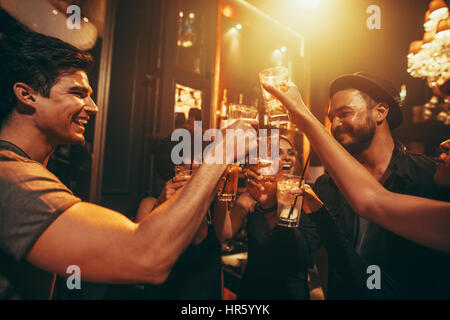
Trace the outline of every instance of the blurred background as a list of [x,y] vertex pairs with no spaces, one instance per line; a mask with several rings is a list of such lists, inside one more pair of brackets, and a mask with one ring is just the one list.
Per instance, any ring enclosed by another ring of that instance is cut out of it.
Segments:
[[[279,65],[288,66],[291,80],[300,87],[306,102],[316,116],[327,125],[326,111],[329,103],[328,86],[338,76],[359,71],[374,73],[393,82],[401,94],[404,122],[393,134],[414,151],[435,156],[440,142],[450,137],[449,101],[438,88],[448,79],[449,63],[448,9],[442,0],[217,0],[29,0],[25,1],[1,0],[1,34],[13,33],[22,25],[29,29],[59,38],[93,54],[96,64],[89,77],[100,112],[88,125],[85,146],[62,147],[55,154],[49,166],[78,196],[126,214],[132,218],[141,199],[147,195],[158,196],[166,179],[171,144],[168,137],[175,128],[192,128],[193,120],[203,120],[203,128],[220,127],[226,122],[228,104],[233,103],[252,105],[264,113],[258,74],[262,69]],[[287,133],[295,137],[300,154],[309,152],[308,142],[302,137],[301,128],[289,128]],[[318,159],[312,154],[309,181],[313,181],[323,170]],[[67,20],[79,22],[79,28],[69,29]],[[436,60],[434,70],[426,69]],[[263,127],[265,117],[259,117]],[[74,4],[81,10],[70,9]]]

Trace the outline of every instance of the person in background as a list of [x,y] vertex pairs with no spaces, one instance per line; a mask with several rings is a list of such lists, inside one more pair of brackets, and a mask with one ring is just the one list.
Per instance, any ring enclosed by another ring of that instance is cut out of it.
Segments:
[[[297,259],[303,260],[303,256],[299,258],[297,245],[302,244],[298,239],[301,235],[296,228],[289,228],[277,227],[278,218],[277,214],[276,183],[262,184],[257,178],[256,170],[247,170],[248,182],[247,191],[239,195],[234,206],[229,210],[219,202],[214,209],[214,223],[219,239],[224,240],[231,239],[241,227],[246,218],[246,229],[248,241],[248,260],[238,294],[238,299],[295,300],[309,299],[308,273],[299,266]],[[297,153],[292,142],[285,136],[280,136],[279,163],[279,174],[299,174],[299,166]]]
[[[197,231],[191,243],[176,262],[170,273],[166,282],[161,285],[145,285],[141,298],[148,299],[179,300],[220,300],[222,295],[221,270],[221,246],[216,236],[213,228],[210,222],[211,216],[211,211],[209,210]],[[187,176],[175,176],[167,181],[159,197],[147,197],[141,200],[136,217],[137,222],[142,221],[147,215],[151,215],[153,210],[168,200],[184,187],[191,177]],[[193,175],[197,170],[199,165],[193,165]],[[158,172],[162,176],[166,176],[166,173]],[[161,157],[157,157],[156,161],[160,161]]]

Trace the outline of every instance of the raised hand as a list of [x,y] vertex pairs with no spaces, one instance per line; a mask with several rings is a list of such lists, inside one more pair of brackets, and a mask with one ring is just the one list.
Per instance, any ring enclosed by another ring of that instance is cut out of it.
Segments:
[[284,92],[275,87],[270,84],[262,82],[264,89],[274,96],[287,108],[291,115],[292,119],[297,125],[301,126],[302,120],[306,117],[311,117],[312,115],[310,111],[305,104],[302,97],[300,92],[294,84],[290,83],[288,89]]
[[323,205],[323,203],[314,192],[311,187],[307,184],[304,184],[301,188],[297,188],[290,191],[293,195],[303,196],[303,203],[302,207],[304,212],[308,214],[319,210]]
[[189,176],[179,176],[171,179],[167,181],[158,199],[158,204],[161,204],[166,201],[171,197],[189,181],[191,177]]
[[258,169],[254,168],[246,169],[246,174],[248,178],[247,182],[248,182],[247,190],[250,195],[259,203],[260,207],[265,209],[272,208],[276,205],[277,201],[276,195],[277,185],[276,181],[265,181],[263,177],[259,175]]
[[248,121],[238,120],[229,126],[221,130],[219,135],[215,135],[215,141],[211,149],[205,152],[205,162],[207,163],[226,164],[224,163],[230,164],[240,160],[245,159],[245,157],[251,150],[255,150],[257,147],[257,139],[256,132]]

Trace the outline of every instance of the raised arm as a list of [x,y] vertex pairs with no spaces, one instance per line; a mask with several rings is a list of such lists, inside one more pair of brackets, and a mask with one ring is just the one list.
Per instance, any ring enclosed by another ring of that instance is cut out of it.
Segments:
[[302,129],[322,163],[344,196],[355,211],[360,215],[384,227],[401,236],[426,246],[446,252],[450,252],[450,203],[441,202],[428,199],[393,193],[388,191],[355,159],[333,138],[313,115],[305,105],[297,88],[293,86],[285,93],[269,85],[265,85],[266,89],[280,100],[289,110],[297,126]]
[[220,241],[231,239],[239,230],[244,220],[248,213],[253,211],[256,201],[246,192],[239,195],[233,207],[230,209],[228,204],[225,202],[215,201],[214,206],[213,213],[214,225],[215,231],[217,236]]
[[[62,275],[66,275],[67,266],[79,265],[83,280],[113,283],[149,282],[157,284],[165,281],[171,268],[185,248],[190,244],[215,194],[215,187],[226,168],[226,164],[203,164],[185,187],[168,200],[159,206],[138,224],[132,222],[122,215],[114,211],[88,203],[77,203],[61,214],[42,234],[25,257],[28,261],[42,269]],[[239,121],[234,124],[233,128],[251,129],[249,124]],[[226,138],[222,142],[218,138],[214,151],[219,152],[226,144]]]

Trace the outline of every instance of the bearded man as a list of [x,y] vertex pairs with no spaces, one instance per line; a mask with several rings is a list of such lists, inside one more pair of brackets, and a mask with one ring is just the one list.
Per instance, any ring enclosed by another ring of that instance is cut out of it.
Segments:
[[[448,298],[448,287],[443,282],[447,281],[448,256],[418,245],[387,230],[371,221],[358,216],[347,202],[329,175],[326,173],[317,179],[314,189],[327,208],[335,223],[331,225],[323,214],[302,215],[299,230],[307,251],[310,256],[323,244],[328,252],[328,299],[415,299]],[[331,121],[331,132],[340,144],[350,153],[387,189],[393,192],[421,196],[427,194],[427,190],[421,190],[432,185],[435,168],[434,162],[425,156],[408,152],[404,146],[393,138],[391,131],[400,125],[402,116],[395,88],[391,83],[374,75],[363,73],[341,76],[331,84],[329,117]]]

